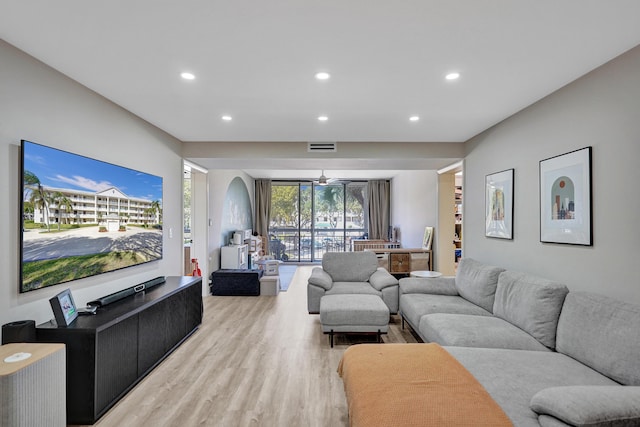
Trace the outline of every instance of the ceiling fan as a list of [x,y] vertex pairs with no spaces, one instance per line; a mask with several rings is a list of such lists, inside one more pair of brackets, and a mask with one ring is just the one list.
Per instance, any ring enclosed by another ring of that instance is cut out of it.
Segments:
[[324,170],[322,170],[321,174],[317,181],[317,184],[322,185],[328,185],[330,180],[324,175]]
[[346,181],[340,180],[336,178],[327,178],[324,174],[324,170],[322,170],[320,177],[315,181],[313,182],[319,185],[323,186],[331,184],[338,184],[343,183],[348,181]]

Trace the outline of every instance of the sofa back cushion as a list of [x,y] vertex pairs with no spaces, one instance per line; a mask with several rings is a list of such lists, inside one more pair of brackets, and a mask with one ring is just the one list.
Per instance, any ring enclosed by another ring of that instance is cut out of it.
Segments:
[[556,350],[577,360],[619,383],[636,386],[640,385],[640,364],[638,358],[640,354],[640,306],[620,301],[601,295],[582,292],[570,292],[566,297],[559,320],[556,341]]
[[545,346],[551,348],[555,348],[557,324],[565,298],[569,291],[565,285],[542,278],[523,273],[506,271],[500,274],[497,285],[493,310],[494,315],[505,320],[523,330],[535,338]]
[[483,308],[488,311],[492,312],[497,282],[500,274],[504,269],[497,267],[484,264],[470,258],[463,258],[458,265],[455,282],[455,286],[459,294],[467,300]]
[[377,261],[377,257],[375,253],[366,251],[360,251],[356,252],[328,252],[323,255],[322,262],[323,270],[329,274],[334,282],[366,282],[377,269],[378,265]]

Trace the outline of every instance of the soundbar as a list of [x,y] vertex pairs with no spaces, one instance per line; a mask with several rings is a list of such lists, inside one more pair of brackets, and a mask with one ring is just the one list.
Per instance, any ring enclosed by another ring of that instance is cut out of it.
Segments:
[[108,295],[104,296],[92,301],[90,301],[86,304],[89,306],[93,306],[102,307],[148,289],[166,282],[164,276],[160,276],[153,279]]

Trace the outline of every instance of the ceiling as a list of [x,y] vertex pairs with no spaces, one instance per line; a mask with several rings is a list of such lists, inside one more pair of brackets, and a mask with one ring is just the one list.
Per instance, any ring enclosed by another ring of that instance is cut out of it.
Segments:
[[[533,1],[479,0],[332,0],[318,1],[296,0],[116,0],[97,2],[82,0],[2,0],[0,7],[0,37],[15,46],[144,119],[182,141],[302,141],[463,142],[640,43],[640,0],[539,0]],[[330,72],[331,78],[322,82],[313,77],[319,71]],[[187,70],[195,75],[195,80],[184,80],[179,75]],[[461,73],[458,80],[445,80],[449,72]],[[222,115],[231,115],[232,121],[221,120]],[[325,114],[329,119],[323,122],[316,118]],[[420,116],[418,121],[409,121],[411,115]]]

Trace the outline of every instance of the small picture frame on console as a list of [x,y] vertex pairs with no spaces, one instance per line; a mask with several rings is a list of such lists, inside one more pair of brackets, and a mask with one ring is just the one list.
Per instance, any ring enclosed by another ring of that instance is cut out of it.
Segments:
[[433,237],[434,227],[428,226],[427,226],[424,233],[423,240],[422,248],[427,250],[431,249]]
[[69,326],[78,316],[78,312],[73,298],[70,289],[66,289],[49,300],[58,326]]

